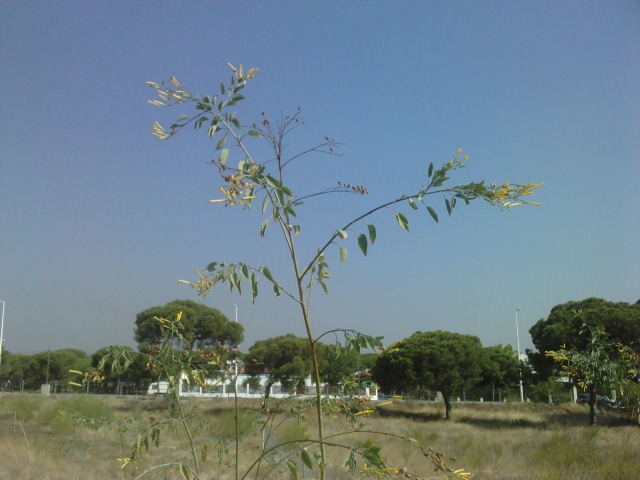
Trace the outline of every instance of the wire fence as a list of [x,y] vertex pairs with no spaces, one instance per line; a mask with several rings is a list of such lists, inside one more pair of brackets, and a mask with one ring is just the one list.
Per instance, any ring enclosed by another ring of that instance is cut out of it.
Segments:
[[[640,480],[640,467],[629,472],[610,472],[586,471],[575,470],[540,474],[535,474],[501,476],[492,480]],[[477,476],[478,480],[483,477]]]

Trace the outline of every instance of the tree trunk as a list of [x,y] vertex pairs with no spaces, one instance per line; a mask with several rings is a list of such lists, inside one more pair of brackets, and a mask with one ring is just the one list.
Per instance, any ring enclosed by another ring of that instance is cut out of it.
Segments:
[[597,394],[595,385],[591,385],[589,389],[590,393],[589,403],[590,411],[590,426],[596,426],[597,406]]
[[265,386],[265,392],[264,397],[265,401],[269,399],[270,395],[270,391],[272,387],[275,382],[273,381],[268,381],[268,382]]
[[444,395],[443,393],[443,397],[445,405],[445,419],[450,421],[451,417],[451,404],[450,400],[449,395]]

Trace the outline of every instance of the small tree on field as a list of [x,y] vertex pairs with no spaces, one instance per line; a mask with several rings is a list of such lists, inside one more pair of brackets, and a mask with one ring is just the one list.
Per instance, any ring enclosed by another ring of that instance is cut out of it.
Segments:
[[433,332],[417,332],[410,337],[392,345],[379,357],[373,370],[374,378],[384,391],[402,391],[419,395],[427,389],[441,392],[444,400],[446,420],[451,418],[451,399],[455,393],[474,386],[480,382],[486,354],[478,337],[442,331]]
[[[261,208],[263,220],[259,227],[260,236],[265,237],[270,226],[277,228],[290,261],[289,275],[275,276],[267,265],[253,265],[242,262],[211,262],[196,281],[188,282],[202,295],[207,295],[221,283],[240,293],[245,285],[255,302],[261,281],[267,281],[276,296],[283,296],[294,302],[299,309],[301,322],[305,329],[316,392],[317,437],[314,441],[320,451],[311,466],[320,470],[320,479],[326,476],[326,440],[324,432],[323,405],[320,382],[320,366],[310,307],[316,286],[328,293],[330,249],[336,248],[341,264],[347,260],[347,246],[349,237],[356,239],[357,246],[364,255],[376,241],[377,231],[371,220],[378,213],[391,212],[401,229],[409,232],[409,221],[405,212],[423,209],[435,222],[440,220],[433,201],[444,204],[448,215],[452,214],[458,202],[469,204],[475,200],[482,200],[491,205],[506,208],[528,204],[522,198],[533,194],[540,184],[487,184],[483,181],[451,186],[446,185],[454,172],[466,166],[468,159],[460,150],[452,160],[439,167],[431,163],[425,166],[425,173],[421,176],[424,183],[409,193],[382,200],[377,207],[367,210],[351,219],[343,220],[330,230],[309,258],[303,258],[298,249],[298,236],[302,234],[304,221],[301,206],[324,195],[347,193],[366,196],[369,192],[366,186],[340,182],[323,190],[304,194],[297,192],[288,175],[291,166],[304,160],[308,152],[334,154],[339,145],[333,138],[327,137],[316,145],[301,152],[286,152],[285,139],[297,127],[303,124],[300,111],[276,121],[263,114],[259,121],[249,125],[243,124],[231,109],[244,98],[244,90],[257,73],[257,69],[245,70],[230,65],[233,73],[229,85],[221,84],[219,95],[201,97],[192,93],[175,78],[166,83],[147,82],[158,93],[158,98],[149,102],[158,107],[187,106],[192,108],[167,129],[157,122],[153,126],[155,136],[161,140],[169,139],[189,125],[206,130],[210,139],[216,141],[216,156],[211,162],[221,176],[220,198],[212,199],[211,203],[250,209],[256,205]],[[377,460],[380,456],[368,446],[357,453],[365,462],[364,471],[385,473]],[[273,152],[265,159],[255,158],[249,147],[249,139],[264,139]],[[357,348],[381,346],[379,339],[356,334],[348,343]],[[347,465],[355,474],[354,452],[351,448]]]
[[505,346],[501,345],[496,345],[489,347],[485,347],[485,362],[482,370],[480,386],[485,387],[491,387],[493,393],[497,387],[500,391],[503,389],[508,389],[517,384],[520,378],[520,363],[517,354],[510,345]]
[[182,323],[184,330],[183,335],[191,348],[216,348],[225,346],[232,347],[239,345],[243,339],[243,327],[240,323],[231,322],[218,310],[190,300],[177,300],[162,306],[151,307],[137,314],[135,324],[135,339],[142,349],[159,344],[163,341],[162,330],[156,318],[173,318],[182,311]]
[[266,398],[268,398],[271,386],[276,382],[280,382],[287,387],[297,388],[312,372],[312,366],[308,354],[308,345],[305,339],[289,334],[282,336],[258,341],[251,346],[245,358],[245,371],[251,375],[256,375],[264,373],[268,374],[268,381],[265,387]]
[[[590,424],[595,426],[597,415],[597,393],[608,393],[615,389],[624,393],[625,387],[629,382],[630,365],[625,361],[625,352],[632,352],[621,345],[610,341],[604,329],[584,323],[580,333],[587,343],[583,350],[567,349],[563,347],[557,351],[547,351],[546,355],[561,365],[562,374],[575,380],[582,389],[589,392]],[[617,354],[622,353],[622,357]]]
[[[589,342],[589,337],[581,333],[585,322],[594,327],[598,327],[607,332],[609,338],[612,342],[630,346],[636,353],[640,353],[637,342],[640,337],[640,303],[631,304],[624,302],[613,302],[598,298],[589,298],[579,301],[571,301],[553,307],[546,319],[541,319],[533,325],[529,331],[537,352],[528,352],[529,358],[538,376],[543,379],[549,378],[555,367],[553,360],[544,353],[548,351],[556,351],[563,347],[570,350],[583,351]],[[575,314],[580,311],[580,315]]]

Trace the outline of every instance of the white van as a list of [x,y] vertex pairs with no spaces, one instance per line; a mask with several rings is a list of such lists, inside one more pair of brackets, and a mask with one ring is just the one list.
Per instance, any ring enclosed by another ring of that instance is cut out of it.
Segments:
[[167,381],[162,381],[158,382],[153,382],[149,385],[148,392],[146,392],[150,395],[166,395],[169,387],[169,382]]

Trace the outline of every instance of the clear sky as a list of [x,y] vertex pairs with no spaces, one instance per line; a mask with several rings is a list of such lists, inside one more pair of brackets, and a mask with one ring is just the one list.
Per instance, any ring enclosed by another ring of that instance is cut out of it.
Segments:
[[[198,299],[193,290],[177,283],[212,261],[244,261],[268,266],[276,276],[286,275],[288,264],[275,230],[261,240],[258,215],[208,204],[220,185],[208,164],[215,152],[204,131],[189,130],[165,143],[151,136],[155,119],[169,125],[183,111],[156,109],[145,102],[154,95],[145,83],[175,76],[199,94],[217,93],[219,82],[230,78],[227,62],[261,69],[237,112],[246,123],[259,119],[262,111],[273,118],[301,107],[306,125],[290,138],[290,152],[316,144],[327,134],[344,143],[341,159],[314,156],[300,164],[292,178],[302,194],[340,181],[368,186],[369,197],[343,196],[308,203],[303,210],[301,245],[307,255],[355,213],[421,186],[428,164],[448,162],[461,147],[472,159],[453,181],[545,182],[536,199],[542,206],[504,212],[486,205],[460,206],[450,219],[439,203],[440,225],[423,212],[409,214],[411,233],[400,230],[389,211],[371,220],[378,228],[378,241],[365,259],[352,241],[348,263],[341,267],[334,251],[329,297],[317,292],[312,311],[316,333],[341,326],[383,336],[390,343],[419,331],[440,329],[479,336],[484,345],[516,344],[515,312],[518,307],[522,348],[531,346],[528,328],[558,304],[594,296],[633,303],[640,298],[640,2],[623,1],[516,1],[134,2],[0,2],[0,300],[5,300],[4,348],[16,354],[63,348],[79,348],[91,353],[106,345],[133,344],[133,326],[137,312],[178,299]],[[256,340],[286,333],[304,333],[297,310],[283,298],[274,299],[265,283],[256,304],[223,288],[205,301],[234,320],[234,303],[246,332],[245,350]]]

